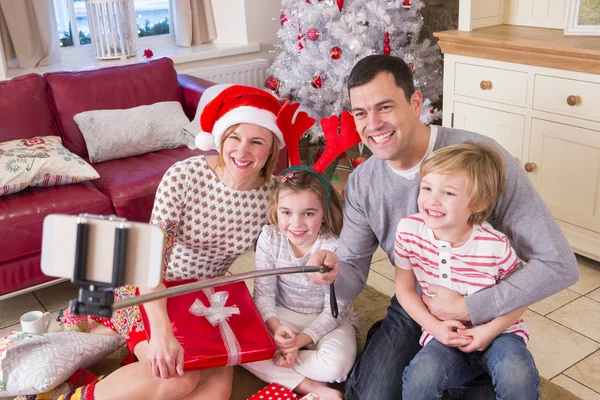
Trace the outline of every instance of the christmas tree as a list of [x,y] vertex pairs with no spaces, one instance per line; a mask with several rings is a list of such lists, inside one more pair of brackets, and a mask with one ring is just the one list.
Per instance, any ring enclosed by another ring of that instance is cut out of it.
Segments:
[[[412,68],[416,88],[423,92],[425,100],[421,120],[427,125],[442,114],[431,105],[438,99],[442,91],[441,53],[437,44],[433,44],[429,38],[420,39],[423,23],[420,11],[424,4],[419,0],[282,0],[281,28],[278,33],[280,43],[276,45],[278,54],[271,67],[265,86],[283,99],[287,98],[301,103],[301,109],[316,119],[326,118],[334,114],[339,116],[344,109],[348,109],[350,104],[346,86],[349,73],[357,61],[371,54],[387,54],[401,57]],[[323,136],[319,124],[315,124],[309,135],[312,142]]]

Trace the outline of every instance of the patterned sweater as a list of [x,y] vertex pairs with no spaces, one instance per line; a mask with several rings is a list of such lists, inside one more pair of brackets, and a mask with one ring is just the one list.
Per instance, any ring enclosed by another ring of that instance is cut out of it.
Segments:
[[[318,316],[304,332],[312,339],[313,343],[317,343],[319,339],[336,328],[339,324],[341,319],[347,319],[356,327],[356,317],[352,311],[349,303],[338,302],[339,314],[338,320],[331,315],[330,300],[328,292],[324,287],[314,284],[306,274],[291,274],[285,275],[256,278],[254,288],[254,301],[265,322],[269,317],[277,317],[276,307],[281,306],[298,313]],[[309,252],[300,258],[295,257],[286,237],[269,224],[263,228],[257,244],[255,263],[256,270],[304,266],[312,254],[320,250],[327,250],[335,252],[337,248],[337,239],[332,236],[319,235],[315,243]]]

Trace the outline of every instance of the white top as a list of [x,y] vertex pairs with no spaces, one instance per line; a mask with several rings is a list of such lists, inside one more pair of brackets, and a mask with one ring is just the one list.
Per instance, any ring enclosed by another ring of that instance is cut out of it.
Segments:
[[[430,284],[440,285],[453,290],[465,297],[490,286],[494,286],[497,282],[513,272],[519,267],[520,261],[504,234],[496,230],[487,222],[474,226],[470,239],[462,246],[454,248],[447,242],[436,239],[431,229],[427,227],[419,213],[400,219],[397,229],[394,258],[396,267],[408,270],[413,270],[424,294],[429,295],[428,288]],[[529,336],[523,319],[519,319],[504,332],[518,334],[528,341]],[[424,330],[420,342],[423,346],[433,337]]]
[[[276,307],[281,306],[298,313],[318,316],[304,332],[316,343],[322,337],[337,327],[342,319],[348,320],[356,327],[356,317],[352,311],[349,303],[338,302],[339,315],[337,319],[331,315],[329,291],[327,287],[314,284],[306,274],[289,274],[284,275],[256,278],[254,284],[254,297],[255,303],[264,321],[272,317],[277,317]],[[257,243],[255,263],[255,270],[304,266],[312,254],[320,250],[328,250],[333,252],[337,251],[337,238],[320,234],[309,252],[302,257],[296,258],[286,237],[272,226],[264,226]]]

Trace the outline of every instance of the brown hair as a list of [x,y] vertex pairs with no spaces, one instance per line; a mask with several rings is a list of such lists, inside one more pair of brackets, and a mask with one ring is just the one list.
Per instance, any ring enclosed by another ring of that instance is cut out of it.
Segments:
[[394,78],[397,87],[403,90],[406,99],[409,103],[415,91],[414,81],[412,72],[406,63],[400,58],[394,56],[384,55],[370,55],[357,62],[351,71],[347,81],[348,93],[353,88],[362,86],[369,83],[374,80],[377,75],[384,72],[392,74]]
[[458,172],[466,172],[468,182],[467,191],[470,199],[469,205],[475,212],[470,216],[468,223],[472,225],[480,224],[486,220],[492,212],[500,195],[505,189],[505,172],[504,161],[500,153],[492,146],[479,143],[465,142],[465,143],[449,146],[438,150],[429,155],[422,163],[420,170],[421,179],[430,173],[447,174]]
[[[261,170],[260,176],[264,178],[265,183],[270,180],[277,165],[278,157],[280,149],[279,141],[275,134],[273,134],[273,140],[270,154],[265,164]],[[224,133],[221,140],[217,166],[223,168],[225,164],[223,156],[223,149],[225,140],[235,131],[240,124],[235,124],[228,128]]]
[[274,188],[272,189],[268,213],[269,222],[274,225],[278,225],[277,212],[279,196],[282,190],[290,190],[296,193],[306,191],[313,192],[319,200],[324,211],[322,226],[320,232],[322,234],[331,234],[339,238],[342,228],[343,222],[342,203],[336,191],[330,185],[331,197],[331,201],[328,205],[328,194],[327,190],[316,176],[309,172],[301,170],[296,170],[289,173],[293,176],[285,175],[286,179],[282,177],[277,177]]

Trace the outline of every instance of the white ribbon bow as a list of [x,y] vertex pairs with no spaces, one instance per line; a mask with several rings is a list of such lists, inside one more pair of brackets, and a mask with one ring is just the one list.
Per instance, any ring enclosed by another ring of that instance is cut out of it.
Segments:
[[227,366],[236,365],[241,364],[241,347],[227,320],[231,316],[240,314],[239,308],[236,305],[227,307],[225,305],[229,295],[227,291],[214,292],[210,289],[204,289],[203,291],[210,303],[210,307],[206,307],[200,299],[196,299],[189,310],[193,315],[205,317],[212,326],[219,326],[220,331],[228,356]]

